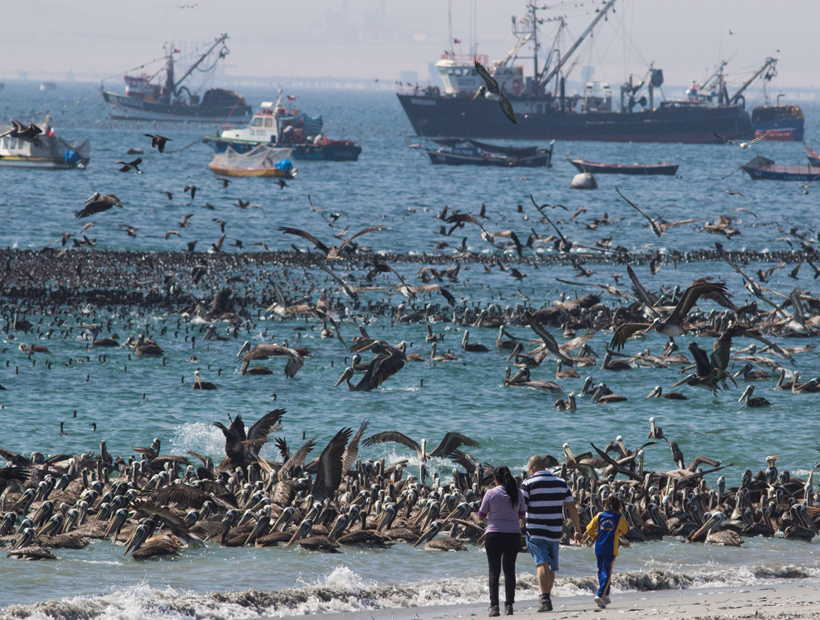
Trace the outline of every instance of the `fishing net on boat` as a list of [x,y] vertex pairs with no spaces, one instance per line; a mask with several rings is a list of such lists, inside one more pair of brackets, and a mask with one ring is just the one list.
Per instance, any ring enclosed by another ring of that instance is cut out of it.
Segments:
[[261,144],[246,153],[239,153],[230,146],[222,153],[213,154],[212,166],[217,166],[224,169],[243,170],[274,169],[281,160],[290,160],[292,155],[292,148],[276,148]]

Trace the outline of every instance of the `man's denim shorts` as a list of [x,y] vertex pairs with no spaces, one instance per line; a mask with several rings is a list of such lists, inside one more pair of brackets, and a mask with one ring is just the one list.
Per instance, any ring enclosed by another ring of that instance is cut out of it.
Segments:
[[558,560],[559,554],[559,542],[540,538],[534,538],[528,533],[526,536],[526,545],[537,566],[543,564],[547,564],[552,571],[559,571],[559,566]]

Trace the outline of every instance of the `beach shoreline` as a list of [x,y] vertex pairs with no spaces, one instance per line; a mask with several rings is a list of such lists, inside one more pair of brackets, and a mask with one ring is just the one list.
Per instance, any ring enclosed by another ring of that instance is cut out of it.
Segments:
[[[522,599],[516,603],[514,617],[530,620],[539,620],[573,618],[616,617],[620,619],[643,618],[707,619],[712,620],[755,618],[776,620],[790,618],[820,618],[820,601],[817,596],[820,580],[801,580],[794,584],[762,584],[754,586],[680,589],[660,591],[612,593],[612,603],[604,610],[598,609],[591,594],[553,598],[554,612],[540,613],[536,611],[538,604],[534,598]],[[428,620],[487,617],[489,604],[465,604],[399,608],[315,614],[323,620],[352,620],[362,618],[377,620]],[[304,613],[276,618],[305,618]]]

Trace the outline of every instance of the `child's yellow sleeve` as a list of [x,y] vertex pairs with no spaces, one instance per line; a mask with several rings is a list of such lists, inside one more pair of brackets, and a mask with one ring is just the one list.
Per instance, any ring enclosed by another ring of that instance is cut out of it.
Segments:
[[617,531],[619,535],[625,535],[628,531],[628,526],[626,521],[622,514],[621,516]]
[[596,515],[589,523],[586,529],[586,533],[591,539],[595,539],[597,535],[598,527],[598,519],[599,515]]

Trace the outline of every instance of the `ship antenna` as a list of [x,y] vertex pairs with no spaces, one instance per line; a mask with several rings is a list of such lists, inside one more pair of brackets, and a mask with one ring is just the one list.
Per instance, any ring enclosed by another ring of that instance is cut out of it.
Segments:
[[534,2],[530,2],[530,6],[532,17],[532,25],[533,47],[534,50],[533,55],[534,68],[533,81],[533,92],[531,93],[534,98],[537,94],[538,88],[538,58],[539,46],[537,38],[537,28],[536,7]]
[[449,41],[448,45],[450,60],[454,59],[454,53],[453,42],[454,42],[452,30],[452,0],[448,0],[448,27]]

